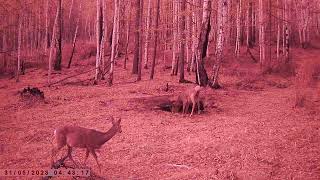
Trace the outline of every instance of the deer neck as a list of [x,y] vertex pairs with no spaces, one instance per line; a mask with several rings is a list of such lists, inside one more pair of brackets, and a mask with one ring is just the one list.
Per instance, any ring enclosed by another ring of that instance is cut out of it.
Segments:
[[107,132],[105,132],[103,137],[104,137],[102,140],[101,145],[105,143],[109,140],[117,133],[118,129],[117,130],[116,126],[112,126]]

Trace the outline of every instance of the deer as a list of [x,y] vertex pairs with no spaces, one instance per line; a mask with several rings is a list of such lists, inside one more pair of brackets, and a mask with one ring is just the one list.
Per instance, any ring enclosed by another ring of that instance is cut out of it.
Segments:
[[112,126],[107,132],[102,132],[92,129],[85,128],[77,126],[66,126],[58,128],[54,130],[54,141],[52,150],[51,163],[54,164],[54,157],[63,147],[67,146],[68,150],[67,155],[61,159],[65,159],[69,157],[72,162],[77,166],[77,163],[73,159],[71,155],[73,148],[79,148],[86,149],[86,153],[84,163],[85,165],[90,153],[91,153],[95,160],[101,173],[101,166],[98,161],[97,155],[95,151],[101,148],[101,146],[111,139],[115,135],[122,132],[121,125],[121,117],[116,122],[111,116]]
[[200,95],[200,90],[202,90],[202,87],[198,85],[193,88],[188,89],[180,94],[179,95],[177,99],[176,103],[182,103],[183,110],[182,111],[182,112],[184,116],[187,112],[189,108],[189,106],[192,102],[192,110],[190,116],[191,118],[193,114],[196,105],[197,103],[198,110],[198,114],[200,114],[200,100],[199,93]]

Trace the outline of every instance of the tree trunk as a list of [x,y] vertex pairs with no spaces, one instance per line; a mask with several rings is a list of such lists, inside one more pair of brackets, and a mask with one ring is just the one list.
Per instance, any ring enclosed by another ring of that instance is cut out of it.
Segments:
[[[72,0],[71,3],[69,14],[68,18],[69,16],[69,20],[70,20],[73,6],[74,2],[74,0]],[[80,2],[81,4],[81,1]],[[81,11],[80,10],[80,12],[81,12]]]
[[95,80],[94,84],[97,84],[98,82],[101,78],[101,57],[100,53],[101,47],[101,40],[102,36],[101,26],[102,28],[101,21],[102,12],[101,9],[101,0],[98,0],[96,1],[97,5],[97,9],[96,7],[97,12],[96,27],[96,51],[96,67]]
[[238,0],[237,3],[238,3],[237,6],[237,10],[236,25],[237,26],[236,29],[237,30],[236,35],[236,41],[235,54],[238,58],[240,54],[240,40],[241,36],[240,38],[241,32],[241,12],[242,14],[241,10],[242,11],[241,7],[242,9],[241,4],[241,0]]
[[144,68],[147,69],[148,69],[148,47],[149,41],[150,29],[151,13],[151,0],[148,0],[148,4],[147,19],[146,25],[145,38],[144,55]]
[[265,32],[264,19],[263,4],[263,0],[259,0],[259,42],[260,66],[262,71],[264,71],[265,63]]
[[179,36],[180,36],[179,38],[181,43],[180,52],[180,59],[179,57],[180,61],[180,74],[179,81],[180,83],[184,83],[185,82],[184,75],[184,70],[185,52],[185,43],[186,39],[185,30],[185,18],[186,20],[184,13],[185,13],[186,5],[186,1],[184,0],[180,0],[180,16],[179,21],[180,25],[179,30],[180,28]]
[[100,50],[100,63],[101,73],[102,77],[100,78],[104,79],[105,69],[105,44],[107,36],[107,31],[106,10],[106,1],[102,1],[102,5],[101,20],[101,27],[100,25],[101,33]]
[[112,38],[112,42],[113,42],[111,46],[111,53],[110,68],[108,78],[108,84],[110,87],[113,83],[114,64],[115,59],[116,43],[115,44],[118,28],[116,27],[117,25],[119,20],[118,17],[119,19],[118,13],[119,15],[119,0],[115,0],[114,9],[114,14],[113,27]]
[[[197,23],[198,25],[197,20],[198,19],[197,16],[196,9],[193,5],[192,10],[192,49],[191,66],[191,71],[195,71],[195,64],[197,56],[198,53],[197,53],[196,49],[198,45],[198,43],[199,39],[198,41]],[[193,4],[198,5],[197,1],[199,0],[193,0]]]
[[60,7],[58,5],[56,15],[53,27],[52,36],[52,37],[50,45],[51,45],[50,50],[48,64],[49,68],[48,66],[48,85],[50,85],[52,68],[52,62],[53,50],[55,45],[54,41],[55,42],[56,35],[56,31],[59,15],[60,9],[59,11]]
[[204,59],[206,51],[208,41],[210,30],[210,20],[211,4],[211,0],[206,0],[208,1],[204,1],[203,6],[203,14],[201,26],[200,36],[198,45],[197,49],[196,60],[195,58],[196,64],[196,79],[197,83],[201,86],[206,86],[208,83],[208,77],[205,68],[204,63]]
[[[68,67],[66,68],[70,68],[72,61],[72,60],[76,46],[76,44],[78,32],[80,18],[80,14],[79,13],[77,21],[76,28],[74,35],[72,47],[72,50],[68,65]],[[81,10],[79,10],[81,13],[82,5],[81,7],[81,2],[80,0],[80,5],[79,9]],[[70,11],[71,13],[71,10]]]
[[284,11],[285,16],[284,29],[284,47],[283,51],[284,49],[285,61],[288,62],[289,62],[289,50],[290,44],[289,39],[290,41],[289,26],[288,22],[289,20],[289,14],[288,16],[290,9],[288,7],[288,1],[290,0],[284,0],[284,4],[285,8],[284,9],[285,13]]
[[209,85],[213,88],[218,88],[220,87],[219,82],[219,72],[221,64],[223,57],[223,53],[225,42],[225,26],[227,19],[228,16],[227,15],[228,3],[231,3],[227,0],[219,0],[218,19],[218,33],[216,49],[216,54],[217,58],[213,68],[212,82],[213,83]]
[[141,29],[140,28],[140,0],[136,0],[135,3],[136,12],[135,25],[136,30],[135,33],[135,41],[134,52],[133,65],[132,70],[132,74],[136,74],[138,73],[139,59],[140,55],[139,54],[140,42],[139,38]]
[[18,35],[18,48],[17,63],[16,81],[17,82],[19,82],[19,78],[21,70],[21,39],[22,33],[21,35],[22,27],[22,14],[19,15],[19,20]]
[[[278,21],[277,24],[277,41],[276,54],[277,60],[279,60],[280,54],[280,38],[281,34],[280,25],[280,21]],[[277,10],[278,17],[280,20],[281,16],[280,4],[279,0],[277,0],[277,5],[278,9]]]
[[155,70],[155,64],[157,52],[157,48],[158,42],[157,43],[159,31],[158,27],[159,29],[159,23],[160,7],[160,0],[157,0],[156,11],[155,28],[156,28],[155,33],[154,45],[154,49],[152,57],[152,63],[151,70],[150,79],[153,79]]
[[62,21],[62,0],[58,0],[59,14],[58,20],[57,37],[57,48],[56,59],[54,67],[54,70],[58,71],[61,70],[62,54],[62,30],[63,26]]
[[45,50],[45,54],[47,51],[47,49],[50,45],[49,38],[49,34],[48,30],[49,24],[48,14],[49,6],[49,0],[45,1],[47,2],[46,5],[46,18],[45,33],[45,44],[44,46]]
[[[118,58],[119,56],[119,47],[120,31],[120,12],[121,4],[121,0],[119,0],[118,4],[119,2],[118,8],[119,8],[117,16],[118,16],[118,20],[116,28],[117,28],[116,41],[115,40],[116,45],[115,56],[115,58]],[[116,60],[115,63],[116,65]]]
[[173,38],[172,59],[171,75],[177,75],[177,67],[178,57],[175,55],[177,55],[178,47],[178,40],[177,36],[178,24],[177,19],[178,13],[177,15],[178,5],[177,0],[174,0],[172,1],[173,5]]
[[142,30],[143,31],[142,25],[143,19],[143,0],[140,0],[139,13],[139,22],[140,20],[139,27],[140,31],[139,36],[139,52],[138,69],[138,74],[137,81],[140,81],[141,80],[142,72],[142,47],[143,49],[142,44],[143,34]]
[[126,66],[128,58],[128,49],[130,37],[130,33],[131,19],[131,1],[129,1],[128,9],[129,13],[128,12],[129,16],[127,18],[127,23],[126,38],[125,53],[124,63],[123,67],[124,65],[124,69],[126,69]]
[[248,8],[247,21],[247,48],[250,49],[248,48],[253,48],[253,35],[254,37],[253,30],[254,25],[253,22],[254,22],[253,19],[253,4],[250,0],[248,4]]

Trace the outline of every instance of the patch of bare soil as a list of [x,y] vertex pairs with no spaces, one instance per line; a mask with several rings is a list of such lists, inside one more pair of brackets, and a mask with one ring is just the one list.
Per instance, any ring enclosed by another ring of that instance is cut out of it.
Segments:
[[[104,82],[95,86],[79,83],[93,77],[93,72],[88,73],[50,87],[43,87],[46,81],[46,70],[31,70],[21,77],[21,82],[16,84],[14,80],[0,79],[0,120],[0,168],[48,168],[50,164],[51,142],[54,129],[66,125],[77,125],[102,131],[106,131],[111,127],[111,123],[105,119],[111,115],[122,118],[122,133],[118,134],[103,146],[98,154],[102,169],[101,175],[94,160],[90,154],[87,164],[94,172],[107,179],[291,179],[320,179],[320,125],[320,118],[318,113],[313,113],[304,108],[294,108],[295,92],[291,79],[280,80],[276,77],[268,76],[254,80],[243,80],[236,76],[221,74],[221,82],[227,86],[221,90],[205,89],[201,95],[205,100],[206,104],[205,111],[200,115],[196,114],[192,117],[184,117],[180,114],[162,111],[151,107],[157,104],[157,98],[171,98],[193,84],[177,84],[177,77],[170,76],[169,72],[156,75],[156,79],[152,81],[147,80],[149,74],[145,74],[142,82],[134,82],[135,78],[127,71],[123,70],[120,66],[116,66],[114,86],[108,88]],[[39,87],[45,94],[46,103],[39,104],[28,108],[21,105],[20,96],[16,93],[29,85]],[[53,74],[53,82],[88,68],[79,65],[68,70],[64,70],[59,74]],[[77,162],[83,162],[85,151],[78,148],[72,155]],[[319,99],[314,101],[314,106],[317,111],[320,103]],[[187,75],[187,79],[194,80],[194,75]],[[168,82],[170,91],[163,90]],[[72,162],[66,160],[67,165],[73,166]],[[59,156],[66,153],[65,148]],[[155,102],[149,101],[154,98]]]

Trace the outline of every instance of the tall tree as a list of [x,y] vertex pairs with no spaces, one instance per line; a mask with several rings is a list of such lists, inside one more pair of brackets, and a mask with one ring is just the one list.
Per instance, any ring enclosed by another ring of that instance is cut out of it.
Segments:
[[211,0],[205,0],[203,4],[203,13],[200,33],[199,40],[195,57],[196,65],[196,80],[198,84],[202,86],[206,86],[208,83],[208,76],[205,68],[204,61],[207,46],[210,30],[210,22],[211,4]]
[[101,81],[102,76],[102,72],[101,65],[102,58],[101,53],[102,55],[102,49],[103,29],[103,11],[102,2],[101,0],[97,0],[96,2],[97,8],[96,7],[97,12],[96,30],[96,67],[95,79],[94,84],[97,84],[100,79]]
[[124,64],[123,65],[125,70],[126,68],[128,57],[128,52],[129,46],[130,34],[131,18],[131,0],[130,0],[128,5],[127,7],[129,8],[127,8],[129,12],[128,13],[126,29],[126,37],[125,52]]
[[240,54],[240,45],[241,35],[240,37],[241,33],[241,15],[242,11],[241,0],[237,0],[237,6],[236,27],[237,25],[236,30],[236,40],[235,55],[238,57]]
[[148,49],[149,43],[150,29],[151,13],[151,0],[148,0],[148,4],[147,17],[146,27],[145,34],[144,55],[144,68],[147,69],[148,67]]
[[178,36],[178,8],[179,4],[178,1],[180,0],[174,0],[172,1],[173,5],[173,25],[172,29],[173,35],[173,40],[172,45],[173,43],[172,52],[172,60],[171,75],[177,75],[178,62],[178,58],[177,53],[179,49],[179,44],[177,36]]
[[44,47],[45,49],[45,53],[47,52],[47,48],[50,46],[49,39],[49,34],[48,30],[49,26],[49,21],[48,17],[49,9],[49,0],[47,0],[46,3],[46,11],[45,9],[46,13],[45,32],[45,43]]
[[139,36],[139,53],[138,68],[138,72],[137,81],[140,81],[141,80],[142,72],[142,47],[143,49],[142,44],[142,38],[143,34],[142,30],[143,31],[142,25],[143,17],[142,19],[143,15],[143,0],[140,0],[139,13],[139,22],[140,20],[139,27],[140,31]]
[[[70,68],[71,66],[71,64],[75,50],[76,46],[76,43],[78,35],[79,23],[80,19],[80,15],[79,13],[77,20],[76,29],[74,35],[72,46],[72,50],[71,54],[67,68]],[[82,6],[80,1],[80,5],[79,9],[81,10],[79,10],[81,13]],[[70,12],[69,17],[71,13],[71,9],[70,8]]]
[[142,0],[135,0],[135,6],[136,10],[135,15],[136,15],[135,20],[135,26],[136,30],[134,34],[135,34],[135,39],[134,54],[133,63],[132,72],[133,74],[137,74],[138,72],[139,61],[140,55],[139,56],[140,41],[139,36],[140,38],[140,30],[141,32],[140,25],[140,1]]
[[264,16],[264,11],[263,6],[264,8],[263,1],[264,0],[259,0],[259,48],[260,66],[262,70],[263,71],[264,71],[265,61],[265,33]]
[[155,68],[155,64],[157,52],[158,39],[159,29],[158,30],[159,26],[159,22],[160,8],[160,0],[157,0],[156,10],[155,25],[155,33],[154,44],[154,48],[152,58],[152,63],[151,70],[150,79],[153,79],[154,75]]
[[113,27],[112,38],[111,53],[110,68],[108,78],[108,84],[110,87],[113,83],[113,82],[114,64],[116,52],[116,42],[115,44],[117,34],[119,30],[117,27],[117,26],[119,19],[119,15],[118,17],[119,11],[119,0],[115,0],[114,7],[114,12]]
[[181,43],[180,52],[180,67],[180,73],[179,82],[181,83],[185,82],[184,75],[184,68],[185,50],[185,44],[186,38],[185,29],[186,29],[185,25],[186,17],[185,19],[186,1],[184,0],[180,0],[180,16],[179,24],[180,22],[179,30],[180,28],[179,37]]
[[18,50],[17,65],[16,80],[16,82],[19,82],[19,78],[21,70],[21,40],[22,36],[21,38],[22,34],[21,32],[22,30],[22,15],[21,10],[19,16],[18,32]]
[[59,16],[60,8],[58,5],[56,15],[53,27],[52,36],[50,46],[51,46],[50,49],[48,64],[48,85],[50,85],[51,81],[52,65],[52,60],[54,45],[55,43],[54,42],[56,38],[56,32],[58,20]]
[[214,88],[219,88],[220,86],[218,81],[219,77],[219,72],[222,60],[223,60],[223,53],[225,42],[225,27],[227,20],[228,15],[227,17],[228,10],[227,12],[228,7],[228,3],[231,3],[227,0],[219,0],[218,19],[218,33],[216,49],[216,61],[213,68],[213,72],[212,81],[213,81],[211,86]]
[[57,40],[56,44],[57,43],[56,59],[55,61],[54,70],[61,70],[62,54],[62,31],[63,27],[62,14],[62,0],[58,0],[59,13],[58,21],[57,36],[56,40]]

